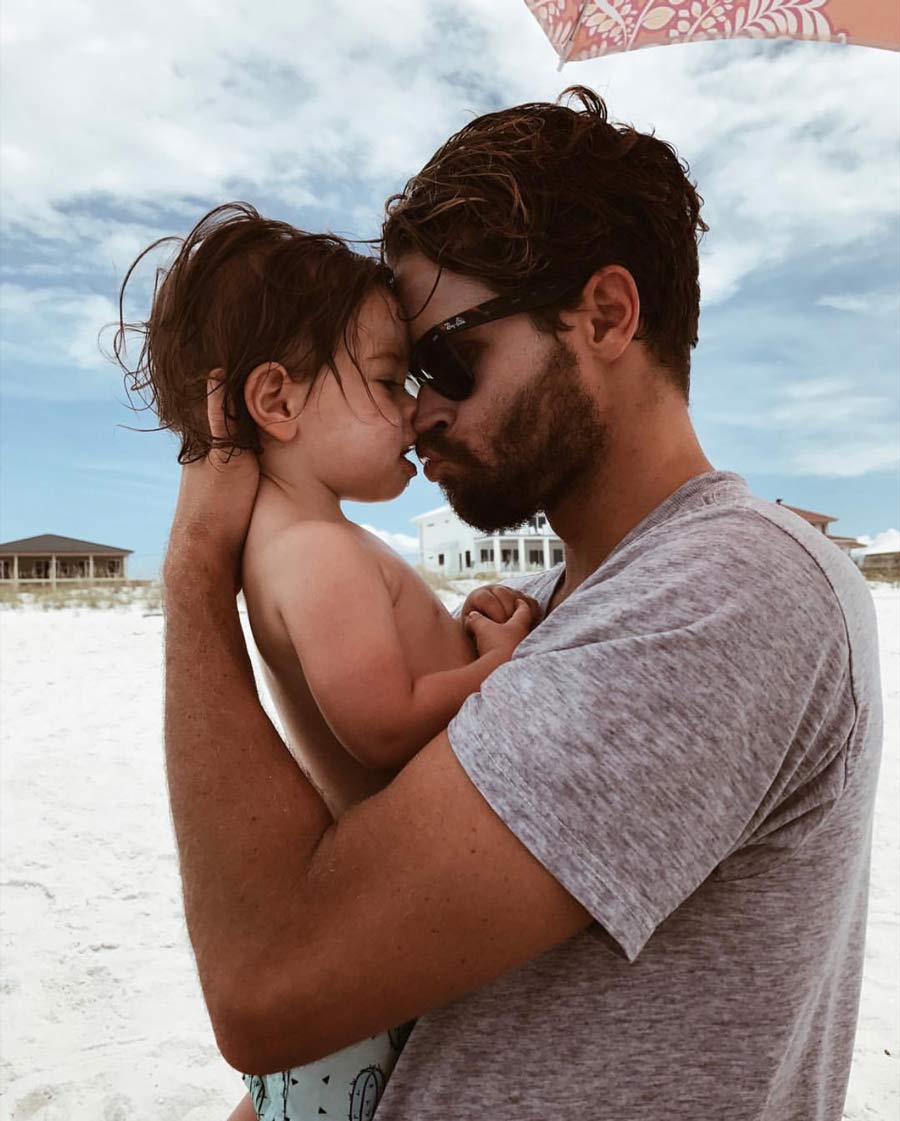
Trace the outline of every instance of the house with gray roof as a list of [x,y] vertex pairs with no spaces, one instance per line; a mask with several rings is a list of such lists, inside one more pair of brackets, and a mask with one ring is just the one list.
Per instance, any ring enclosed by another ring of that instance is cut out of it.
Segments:
[[53,534],[43,534],[0,544],[0,584],[56,585],[60,583],[99,583],[120,582],[127,579],[127,559],[134,551]]

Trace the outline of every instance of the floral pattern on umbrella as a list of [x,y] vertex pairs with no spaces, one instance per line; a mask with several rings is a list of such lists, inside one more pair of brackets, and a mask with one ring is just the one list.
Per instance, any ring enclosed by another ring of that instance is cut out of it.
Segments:
[[895,0],[586,0],[525,0],[528,7],[536,17],[563,62],[599,57],[605,54],[676,42],[684,43],[716,39],[781,37],[876,46],[892,49],[900,49],[900,4]]

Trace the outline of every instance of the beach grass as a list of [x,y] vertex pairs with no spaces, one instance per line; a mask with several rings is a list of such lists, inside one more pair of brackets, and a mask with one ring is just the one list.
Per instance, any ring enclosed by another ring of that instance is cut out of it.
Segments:
[[[51,587],[0,585],[0,610],[33,609],[48,611],[76,608],[91,610],[106,610],[139,607],[146,613],[162,613],[162,593],[159,583],[148,581],[134,581],[104,585],[59,585]],[[441,574],[416,567],[428,585],[440,595],[464,596],[480,583],[503,582],[494,574],[476,574],[463,580],[452,580]],[[879,588],[900,588],[900,581],[877,579],[868,582],[873,592]]]
[[94,610],[106,610],[127,607],[141,607],[147,612],[160,612],[162,608],[161,590],[159,584],[149,581],[137,581],[112,584],[77,584],[42,587],[33,585],[11,586],[0,586],[0,609],[37,609],[45,611],[79,608]]

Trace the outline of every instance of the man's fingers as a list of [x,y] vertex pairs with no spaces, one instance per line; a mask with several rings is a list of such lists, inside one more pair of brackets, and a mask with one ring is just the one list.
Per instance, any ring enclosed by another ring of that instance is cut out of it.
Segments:
[[227,439],[229,434],[225,409],[224,376],[224,369],[218,368],[210,372],[207,379],[207,411],[210,433],[214,439]]

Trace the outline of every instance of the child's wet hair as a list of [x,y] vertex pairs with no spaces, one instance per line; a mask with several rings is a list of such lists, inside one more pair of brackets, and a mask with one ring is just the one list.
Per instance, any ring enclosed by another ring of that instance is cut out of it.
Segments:
[[[148,247],[129,268],[119,293],[119,321],[113,346],[115,357],[126,376],[126,388],[158,416],[160,427],[172,430],[182,439],[178,459],[185,464],[206,456],[213,445],[206,417],[207,379],[212,369],[223,369],[229,440],[214,442],[229,449],[261,450],[259,433],[244,401],[244,385],[251,371],[265,362],[281,363],[294,380],[309,383],[308,393],[324,370],[341,382],[334,356],[343,343],[356,366],[356,331],[359,309],[370,293],[390,287],[390,272],[376,258],[355,253],[344,239],[332,234],[309,234],[283,222],[265,219],[249,204],[237,202],[215,208],[202,219],[185,239],[165,238]],[[154,250],[174,244],[179,250],[170,267],[157,269],[150,315],[145,322],[127,323],[124,314],[125,292],[139,264]],[[127,357],[128,342],[138,339],[141,349],[133,366]]]

